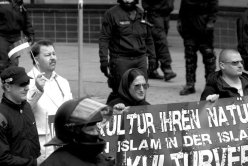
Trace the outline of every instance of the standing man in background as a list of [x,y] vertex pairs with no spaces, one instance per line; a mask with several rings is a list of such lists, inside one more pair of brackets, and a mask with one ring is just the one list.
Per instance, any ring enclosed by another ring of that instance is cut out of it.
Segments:
[[137,5],[139,0],[117,0],[118,4],[105,12],[103,20],[101,33],[99,41],[99,45],[100,69],[108,79],[108,84],[112,91],[107,100],[107,103],[118,96],[118,89],[121,78],[124,72],[131,68],[137,68],[143,71],[143,72],[147,78],[147,56],[149,59],[149,64],[150,68],[154,68],[156,62],[155,57],[154,45],[151,33],[150,25],[147,21],[143,20],[143,12]]
[[2,70],[8,66],[8,53],[10,50],[10,46],[21,38],[21,32],[23,32],[26,37],[27,37],[29,42],[33,44],[34,36],[34,30],[31,24],[31,23],[27,10],[23,5],[23,0],[0,0],[0,74]]
[[31,80],[27,97],[28,101],[32,107],[36,121],[38,130],[39,138],[41,146],[41,156],[46,157],[54,151],[52,147],[45,149],[43,145],[44,145],[49,137],[50,137],[49,132],[47,120],[47,115],[54,115],[61,104],[70,99],[72,99],[72,95],[69,83],[66,79],[57,74],[55,71],[57,61],[57,57],[55,51],[53,43],[50,41],[45,40],[41,40],[35,43],[31,49],[31,57],[33,61],[33,66],[32,70],[27,74],[34,79]]
[[[142,0],[142,7],[144,8],[145,12],[145,17],[147,17],[148,22],[149,22],[153,25],[152,30],[152,34],[154,42],[155,47],[156,59],[156,67],[153,69],[149,68],[148,71],[148,77],[151,78],[156,79],[160,79],[164,78],[165,81],[168,81],[176,77],[176,73],[173,72],[171,67],[171,63],[172,61],[170,53],[168,47],[167,35],[169,26],[169,16],[172,11],[173,11],[174,7],[174,0]],[[158,62],[160,62],[162,72],[164,73],[164,77],[160,76],[157,70],[159,66]]]
[[237,34],[238,44],[237,48],[242,57],[242,58],[244,61],[244,68],[247,72],[248,70],[248,9],[246,9],[242,15],[237,19]]
[[182,0],[179,12],[178,25],[178,31],[183,39],[184,43],[185,50],[186,70],[186,84],[180,92],[180,95],[187,95],[195,93],[196,72],[197,64],[197,51],[199,50],[203,57],[203,62],[205,66],[205,78],[207,79],[208,75],[216,70],[216,60],[213,43],[214,41],[214,24],[216,20],[216,16],[218,9],[218,0]]

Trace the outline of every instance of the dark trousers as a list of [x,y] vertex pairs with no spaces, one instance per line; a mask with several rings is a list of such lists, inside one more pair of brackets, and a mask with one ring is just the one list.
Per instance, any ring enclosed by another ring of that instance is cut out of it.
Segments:
[[156,59],[164,66],[171,66],[171,63],[172,61],[168,46],[167,36],[169,25],[169,16],[165,17],[166,16],[162,16],[156,13],[149,13],[148,16],[148,21],[152,23],[153,25],[152,30],[152,34],[154,42],[155,47]]
[[145,56],[133,57],[114,56],[111,56],[109,64],[110,74],[111,75],[108,79],[108,84],[112,91],[107,100],[107,104],[108,103],[116,97],[118,93],[119,86],[121,79],[122,76],[125,72],[126,71],[131,68],[137,68],[143,71],[146,77],[147,77],[147,56],[143,55]]
[[199,50],[203,57],[203,61],[205,68],[205,77],[207,80],[208,75],[216,70],[216,58],[215,54],[213,50],[210,46],[205,43],[198,43],[197,41],[190,39],[185,39],[184,42],[185,49],[186,73],[186,84],[191,85],[192,85],[196,82],[196,78],[197,60],[197,51]]
[[238,50],[244,62],[244,66],[243,64],[245,70],[248,71],[248,43],[246,44],[242,43],[244,44],[239,44],[238,46]]
[[216,70],[216,57],[213,48],[214,33],[214,29],[206,29],[206,24],[207,24],[204,14],[203,16],[199,15],[200,16],[195,16],[182,18],[181,21],[182,22],[181,27],[181,31],[179,31],[179,32],[182,37],[184,42],[185,52],[185,58],[186,64],[185,62],[186,70],[186,84],[191,85],[195,83],[196,81],[197,56],[197,50],[198,52],[199,50],[203,57],[203,61],[205,68],[205,78],[207,79],[208,75]]
[[10,46],[15,42],[19,40],[20,40],[20,36],[0,36],[0,74],[2,70],[8,66],[8,53],[10,50]]

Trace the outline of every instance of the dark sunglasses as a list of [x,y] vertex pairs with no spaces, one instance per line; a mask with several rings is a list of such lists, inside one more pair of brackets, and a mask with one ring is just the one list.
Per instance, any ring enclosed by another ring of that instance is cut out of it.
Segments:
[[30,81],[25,81],[27,82],[24,82],[18,85],[21,87],[24,87],[28,85],[29,85]]
[[243,60],[239,60],[241,61],[237,61],[225,62],[222,63],[228,63],[232,65],[232,66],[236,66],[239,65],[240,62],[243,66],[244,62]]
[[143,84],[138,84],[134,85],[134,89],[136,90],[141,89],[141,85],[143,88],[144,89],[148,89],[149,88],[149,84],[147,83]]

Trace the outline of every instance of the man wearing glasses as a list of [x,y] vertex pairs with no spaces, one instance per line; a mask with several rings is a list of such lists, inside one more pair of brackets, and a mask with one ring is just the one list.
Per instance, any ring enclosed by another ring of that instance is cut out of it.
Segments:
[[219,98],[238,97],[248,95],[248,74],[244,73],[243,70],[243,61],[239,52],[235,50],[231,49],[225,49],[220,52],[219,59],[219,66],[220,70],[216,72],[209,75],[205,88],[201,95],[201,100],[207,100],[213,102]]

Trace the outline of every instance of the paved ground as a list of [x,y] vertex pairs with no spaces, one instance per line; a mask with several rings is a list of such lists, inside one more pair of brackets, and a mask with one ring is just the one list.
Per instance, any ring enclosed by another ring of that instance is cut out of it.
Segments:
[[[148,90],[147,99],[151,104],[160,104],[173,103],[193,101],[198,101],[205,84],[204,72],[204,68],[201,55],[198,56],[197,80],[196,87],[196,93],[191,95],[184,96],[180,96],[179,93],[185,83],[185,65],[183,49],[182,42],[178,37],[169,36],[170,46],[171,55],[173,60],[172,69],[177,73],[177,77],[169,82],[165,82],[162,80],[149,80],[150,86]],[[101,73],[99,68],[98,45],[96,44],[85,44],[83,47],[83,55],[84,65],[82,70],[83,74],[83,86],[84,94],[95,96],[104,102],[109,94],[110,90],[107,85],[106,81],[107,81],[103,74]],[[56,52],[59,59],[58,60],[56,72],[69,80],[74,97],[77,98],[78,96],[78,49],[77,44],[56,44]],[[25,67],[28,72],[31,68],[32,64],[31,60],[29,56],[22,56],[21,58],[20,65]]]

